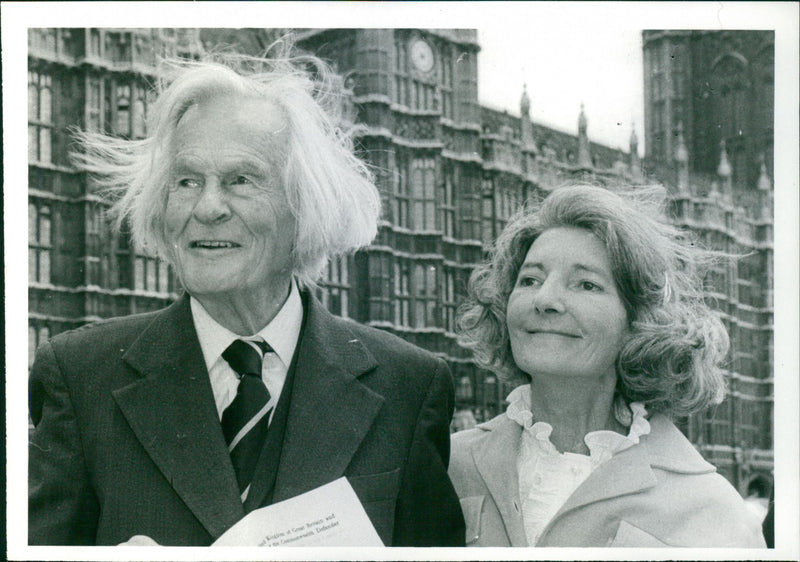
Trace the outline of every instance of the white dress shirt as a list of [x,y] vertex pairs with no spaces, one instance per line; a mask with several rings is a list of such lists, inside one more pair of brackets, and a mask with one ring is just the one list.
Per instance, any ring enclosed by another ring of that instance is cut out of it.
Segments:
[[[273,414],[285,382],[288,371],[299,337],[303,316],[303,307],[298,288],[292,279],[289,297],[270,323],[255,334],[261,336],[275,351],[266,354],[262,364],[262,379],[270,394],[269,406]],[[234,340],[245,336],[236,334],[216,322],[196,299],[190,297],[190,303],[193,320],[208,371],[219,418],[236,396],[239,380],[237,375],[221,355]]]

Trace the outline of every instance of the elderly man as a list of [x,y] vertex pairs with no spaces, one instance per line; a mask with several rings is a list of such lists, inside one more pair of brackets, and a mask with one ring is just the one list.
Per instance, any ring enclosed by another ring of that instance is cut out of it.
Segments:
[[449,371],[443,361],[391,335],[331,316],[308,290],[328,259],[370,243],[375,234],[381,201],[365,165],[357,159],[322,103],[320,81],[327,69],[317,60],[314,78],[294,59],[249,62],[247,72],[219,63],[175,63],[151,112],[148,139],[133,142],[84,133],[79,163],[106,187],[119,192],[114,207],[120,223],[127,220],[136,244],[155,250],[175,268],[186,294],[163,311],[109,320],[59,335],[39,348],[31,376],[31,415],[35,426],[30,445],[29,484],[29,543],[34,544],[117,544],[125,542],[173,545],[208,545],[251,510],[284,500],[346,476],[385,545],[441,546],[464,544],[463,518],[447,472],[453,392]]

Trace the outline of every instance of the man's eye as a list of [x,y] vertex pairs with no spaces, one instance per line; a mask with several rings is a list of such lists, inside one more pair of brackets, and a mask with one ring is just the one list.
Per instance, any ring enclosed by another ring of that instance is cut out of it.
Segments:
[[231,185],[246,185],[254,183],[247,177],[243,175],[238,175],[233,178],[231,182]]
[[194,189],[200,187],[200,183],[198,180],[190,178],[181,178],[176,182],[178,187],[188,189]]

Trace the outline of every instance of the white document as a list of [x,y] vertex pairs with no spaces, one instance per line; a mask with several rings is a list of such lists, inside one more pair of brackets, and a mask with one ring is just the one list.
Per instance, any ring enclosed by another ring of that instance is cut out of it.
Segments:
[[275,547],[302,546],[384,546],[350,484],[344,476],[330,483],[295,497],[251,512],[217,539],[211,546],[271,546]]

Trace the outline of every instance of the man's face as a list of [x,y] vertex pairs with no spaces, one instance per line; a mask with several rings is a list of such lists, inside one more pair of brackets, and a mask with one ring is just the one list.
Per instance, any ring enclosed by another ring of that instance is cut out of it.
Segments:
[[257,297],[265,291],[287,290],[293,267],[292,251],[295,234],[295,221],[281,180],[288,136],[286,119],[275,103],[229,95],[205,100],[189,109],[178,124],[171,146],[172,161],[164,223],[166,237],[173,263],[184,286],[191,295],[202,298]]

